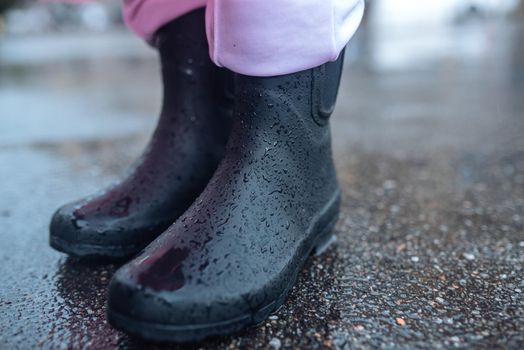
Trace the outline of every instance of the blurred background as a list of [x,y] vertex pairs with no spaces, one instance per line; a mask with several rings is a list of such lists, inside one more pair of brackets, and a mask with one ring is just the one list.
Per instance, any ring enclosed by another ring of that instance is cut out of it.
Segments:
[[[210,342],[207,347],[268,346],[307,348],[315,344],[325,348],[396,346],[463,347],[473,346],[519,348],[524,344],[524,143],[524,0],[368,0],[365,20],[349,46],[336,112],[332,119],[335,160],[344,194],[338,245],[307,266],[289,302],[270,323],[237,337]],[[144,348],[141,344],[109,328],[104,319],[104,290],[116,265],[87,266],[53,251],[47,247],[47,224],[54,210],[61,204],[82,197],[116,180],[140,153],[154,127],[162,98],[156,53],[123,27],[118,0],[70,5],[51,2],[0,0],[0,228],[2,273],[0,279],[0,347],[15,348],[45,347],[50,348]],[[403,329],[395,321],[396,316],[407,322]],[[313,305],[313,311],[299,305]]]

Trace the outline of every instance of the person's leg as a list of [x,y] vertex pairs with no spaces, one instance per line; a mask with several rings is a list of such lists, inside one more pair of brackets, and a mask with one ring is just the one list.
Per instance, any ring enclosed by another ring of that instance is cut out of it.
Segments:
[[[116,272],[109,287],[108,320],[115,327],[153,340],[195,341],[208,336],[234,332],[246,326],[260,322],[283,303],[294,282],[301,267],[312,252],[320,252],[332,236],[332,230],[338,218],[340,194],[332,157],[329,119],[335,104],[343,63],[343,47],[355,29],[362,12],[361,3],[355,2],[344,15],[337,12],[339,1],[308,0],[213,0],[208,11],[220,24],[208,20],[208,27],[216,29],[210,33],[214,61],[243,74],[236,74],[233,125],[224,158],[206,188],[193,205],[167,230],[136,258]],[[339,17],[347,20],[333,21]]]
[[231,99],[226,96],[226,82],[232,78],[231,73],[214,65],[209,58],[204,21],[204,8],[185,13],[170,22],[167,17],[144,25],[139,23],[148,16],[141,11],[152,11],[149,3],[164,3],[167,12],[174,16],[182,14],[171,9],[180,10],[178,6],[171,6],[178,1],[126,1],[126,9],[129,23],[153,41],[159,52],[164,93],[163,103],[157,127],[145,152],[130,173],[110,188],[99,194],[64,206],[55,213],[50,226],[50,243],[55,249],[77,256],[125,257],[134,255],[160,234],[182,214],[203,190],[222,156],[229,132]]

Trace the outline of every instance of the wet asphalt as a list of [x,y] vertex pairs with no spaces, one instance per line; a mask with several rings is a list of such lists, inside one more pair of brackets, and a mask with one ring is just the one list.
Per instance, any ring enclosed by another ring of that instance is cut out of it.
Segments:
[[362,30],[349,51],[337,108],[332,120],[335,157],[344,198],[341,217],[336,228],[337,241],[325,253],[308,261],[285,305],[264,323],[233,336],[213,339],[189,346],[144,343],[112,329],[105,320],[105,291],[118,263],[77,261],[48,248],[48,219],[59,205],[88,194],[116,180],[140,153],[153,127],[160,98],[159,78],[154,54],[126,33],[87,37],[81,43],[76,37],[1,39],[0,66],[0,349],[102,349],[189,348],[215,349],[254,348],[340,349],[385,348],[524,348],[524,27],[511,22],[497,22],[404,34]]

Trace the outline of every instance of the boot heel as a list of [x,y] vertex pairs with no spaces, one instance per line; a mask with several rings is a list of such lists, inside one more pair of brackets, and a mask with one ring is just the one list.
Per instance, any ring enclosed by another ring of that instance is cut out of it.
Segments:
[[322,231],[318,236],[312,252],[316,257],[322,254],[337,240],[336,236],[333,231],[335,226],[338,219],[338,215],[333,218],[329,223]]

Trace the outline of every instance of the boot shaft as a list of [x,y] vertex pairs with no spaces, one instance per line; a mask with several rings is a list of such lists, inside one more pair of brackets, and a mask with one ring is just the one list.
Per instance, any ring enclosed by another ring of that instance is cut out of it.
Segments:
[[181,101],[186,103],[195,99],[184,97],[189,94],[197,97],[194,103],[200,104],[198,99],[202,98],[212,102],[224,111],[231,110],[232,98],[232,87],[233,73],[229,70],[218,67],[212,62],[209,56],[209,49],[205,29],[205,9],[198,9],[172,21],[160,28],[154,38],[153,45],[158,49],[160,61],[162,81],[164,89],[163,111],[168,111],[174,108],[191,108],[195,106],[181,106]]
[[336,173],[332,157],[331,138],[329,119],[334,109],[343,65],[343,52],[337,60],[312,69],[276,77],[253,77],[237,74],[235,80],[235,104],[233,128],[227,149],[238,153],[251,152],[264,163],[265,157],[274,157],[276,161],[284,160],[292,168],[300,168],[312,183],[329,183],[326,193],[331,193],[333,186],[337,187]]
[[202,8],[191,12],[167,23],[157,31],[153,40],[153,45],[158,49],[162,66],[167,68],[174,65],[192,63],[202,66],[207,66],[209,61],[208,47],[205,29],[205,12]]
[[[254,132],[265,128],[262,124],[282,123],[290,127],[286,132],[291,133],[295,130],[305,137],[312,145],[321,143],[327,145],[331,144],[329,125],[329,119],[334,110],[342,73],[344,52],[342,52],[337,60],[311,69],[285,75],[272,77],[255,77],[235,74],[235,118],[240,118],[243,127]],[[262,113],[266,118],[258,118]]]

